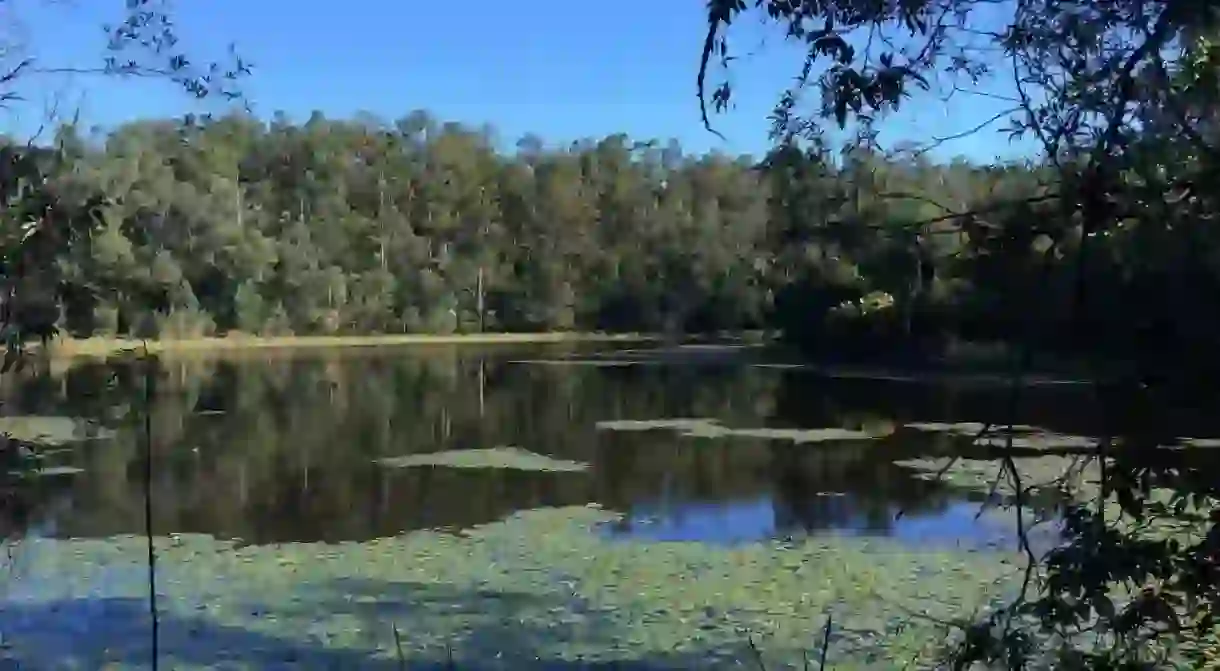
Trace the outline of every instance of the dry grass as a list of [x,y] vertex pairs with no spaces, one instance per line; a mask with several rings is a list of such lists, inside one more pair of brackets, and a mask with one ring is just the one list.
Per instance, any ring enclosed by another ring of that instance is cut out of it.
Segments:
[[[386,347],[411,345],[516,344],[570,343],[583,342],[638,342],[656,339],[652,336],[632,334],[576,333],[487,333],[482,334],[434,335],[411,334],[360,336],[306,336],[264,337],[241,335],[148,341],[147,345],[150,352],[158,354],[205,354],[275,349]],[[104,357],[126,350],[142,350],[145,341],[113,338],[89,338],[85,339],[57,339],[49,345],[51,356],[57,358]]]

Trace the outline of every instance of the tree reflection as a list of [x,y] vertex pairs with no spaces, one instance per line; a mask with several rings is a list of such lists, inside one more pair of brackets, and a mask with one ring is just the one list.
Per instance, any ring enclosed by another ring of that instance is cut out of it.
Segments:
[[[763,368],[672,366],[607,367],[528,364],[519,360],[555,356],[550,349],[440,347],[402,352],[244,356],[231,360],[163,360],[153,414],[155,528],[162,532],[198,532],[259,542],[365,539],[425,528],[464,528],[492,521],[526,508],[597,503],[630,515],[639,511],[675,515],[694,506],[769,503],[771,532],[786,535],[841,528],[888,534],[897,510],[930,515],[946,509],[958,495],[918,480],[891,461],[940,448],[932,438],[898,430],[888,438],[799,445],[755,438],[689,438],[665,431],[625,432],[596,430],[599,420],[714,417],[729,427],[891,427],[899,421],[972,418],[989,406],[982,393],[837,381]],[[71,452],[70,461],[86,470],[59,493],[53,533],[78,537],[140,532],[143,527],[141,457],[136,427],[121,424],[122,409],[138,405],[134,383],[139,371],[131,361],[83,364],[22,379],[9,390],[10,412],[97,417],[119,425],[114,438]],[[395,469],[377,465],[375,459],[407,454],[511,445],[547,456],[590,464],[588,473],[563,473],[430,467]],[[1031,405],[1029,423],[1054,423],[1068,413],[1062,396],[1043,406]]]

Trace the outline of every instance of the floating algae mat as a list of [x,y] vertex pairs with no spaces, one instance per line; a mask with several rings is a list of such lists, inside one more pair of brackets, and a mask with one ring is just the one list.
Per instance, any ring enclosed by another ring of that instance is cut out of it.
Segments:
[[16,440],[50,446],[56,446],[79,441],[111,437],[112,432],[87,420],[68,417],[44,416],[0,416],[0,435],[6,435]]
[[[1046,493],[1080,503],[1095,504],[1101,491],[1099,462],[1096,458],[1049,455],[1014,459],[1013,463],[1021,477],[1022,486],[1028,501]],[[1010,474],[1000,460],[979,460],[964,458],[925,459],[900,460],[895,464],[913,471],[916,478],[939,481],[964,490],[979,493],[996,493],[1009,503],[1014,503],[1016,494]],[[1186,545],[1201,541],[1210,526],[1204,517],[1193,520],[1153,515],[1137,520],[1125,515],[1116,499],[1106,498],[1103,509],[1106,522],[1115,529],[1158,540],[1173,538]],[[1172,508],[1176,493],[1170,489],[1154,487],[1146,495],[1150,501]],[[1053,544],[1062,539],[1055,538]]]
[[994,424],[990,425],[974,422],[948,423],[930,422],[906,423],[905,428],[926,432],[947,434],[965,437],[975,437],[973,444],[977,446],[1006,447],[1022,448],[1032,450],[1051,450],[1093,448],[1097,443],[1097,438],[1086,436],[1063,434],[1033,426],[1019,424],[1009,425]]
[[60,466],[41,466],[35,465],[26,470],[11,471],[10,473],[16,476],[30,478],[55,477],[76,475],[84,472],[84,469],[77,467],[64,465]]
[[[988,493],[994,487],[998,494],[1009,496],[1015,494],[1009,477],[1001,477],[1004,463],[998,459],[984,460],[964,458],[941,457],[937,458],[918,458],[898,461],[894,464],[913,470],[916,478],[937,481],[979,493]],[[1082,462],[1078,458],[1055,455],[1016,459],[1014,463],[1021,477],[1023,488],[1058,485],[1066,474],[1076,474]],[[1073,484],[1083,488],[1094,484],[1087,471],[1080,474]]]
[[651,420],[615,420],[598,422],[596,428],[600,430],[619,431],[644,431],[671,430],[684,437],[716,439],[721,438],[745,438],[789,441],[797,444],[874,439],[881,436],[869,432],[838,428],[794,429],[766,428],[732,428],[724,426],[714,419],[697,419],[676,418]]
[[646,365],[654,362],[633,360],[599,359],[535,359],[533,360],[513,360],[508,363],[523,365],[558,366],[580,366],[598,368],[617,368],[633,366]]
[[435,466],[442,467],[476,469],[511,469],[544,472],[576,472],[588,470],[588,465],[581,462],[556,459],[513,447],[496,447],[498,448],[444,451],[378,459],[377,463],[387,467],[402,468]]
[[[1037,450],[1080,449],[1095,448],[1098,444],[1098,437],[1064,434],[1033,426],[1018,424],[1010,425],[996,424],[988,425],[976,422],[945,423],[935,422],[916,422],[905,424],[905,428],[931,433],[941,433],[965,437],[975,437],[974,445],[1000,447],[1009,446]],[[1186,449],[1190,448],[1209,449],[1220,448],[1220,438],[1210,437],[1179,437],[1174,441],[1161,447],[1171,449]],[[986,435],[980,436],[984,429],[988,429]]]
[[[436,663],[452,655],[457,668],[553,668],[599,662],[631,667],[725,668],[754,663],[749,641],[759,648],[768,668],[800,667],[805,653],[817,656],[821,624],[830,613],[836,625],[829,656],[834,669],[888,669],[892,659],[931,661],[942,638],[933,620],[965,615],[1004,596],[1021,568],[1015,555],[993,552],[914,551],[880,539],[814,538],[798,543],[763,543],[720,549],[695,543],[608,542],[595,529],[620,517],[594,506],[531,510],[457,535],[425,531],[363,543],[239,546],[200,535],[157,539],[161,666],[165,668],[397,668],[394,629],[409,664]],[[127,668],[146,665],[149,653],[145,541],[137,536],[101,540],[33,540],[19,548],[0,619],[8,656],[31,668]]]
[[600,430],[621,431],[642,431],[671,430],[684,432],[697,430],[705,426],[718,424],[718,420],[709,418],[669,418],[667,419],[641,420],[609,420],[598,422],[595,427]]

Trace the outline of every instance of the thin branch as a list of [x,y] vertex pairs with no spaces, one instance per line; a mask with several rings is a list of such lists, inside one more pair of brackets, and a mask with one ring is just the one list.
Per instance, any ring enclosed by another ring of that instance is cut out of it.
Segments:
[[703,45],[697,77],[697,95],[699,103],[701,119],[705,129],[724,140],[724,136],[711,126],[706,103],[706,80],[708,65],[711,60],[722,19],[730,11],[723,8],[724,3],[713,1],[709,6],[709,24]]
[[[933,482],[939,483],[944,476],[962,457],[960,454],[953,456],[947,463],[934,474],[931,480]],[[977,441],[986,435],[991,429],[993,424],[989,421],[983,427],[972,439],[972,443]],[[900,519],[906,512],[906,508],[900,508],[896,514],[894,519]]]
[[155,394],[155,372],[152,359],[146,339],[143,343],[143,354],[141,361],[144,370],[143,427],[145,450],[143,481],[145,492],[144,510],[147,547],[147,575],[149,594],[149,613],[151,621],[151,668],[155,671],[159,668],[159,619],[157,605],[156,552],[153,537],[153,515],[152,492],[153,468],[152,464],[153,452],[152,440],[153,432],[151,416]]
[[828,612],[826,621],[823,632],[823,638],[819,660],[819,671],[826,671],[828,654],[833,621],[833,614]]
[[966,89],[954,84],[949,93],[940,101],[947,102],[955,95],[960,94],[967,95],[990,99],[1008,103],[1019,106],[1022,102],[1020,98],[981,90]]
[[0,76],[0,86],[8,85],[12,83],[26,72],[34,62],[32,58],[25,58],[7,72]]
[[747,635],[747,640],[748,646],[752,653],[756,663],[760,671],[767,671],[761,652],[755,644],[751,635]]
[[945,204],[926,195],[901,191],[884,191],[876,194],[876,197],[884,199],[913,200],[932,205],[946,212],[961,216],[961,213]]
[[393,639],[395,644],[396,658],[400,671],[406,671],[407,665],[403,648],[399,632],[395,623],[392,623],[392,627]]
[[932,142],[926,146],[917,150],[913,153],[913,157],[919,157],[947,143],[966,138],[979,132],[990,126],[1000,120],[1007,118],[1020,109],[1020,107],[1006,109],[993,115],[984,121],[966,130],[956,133],[941,137],[933,137]]
[[[901,228],[913,229],[917,230],[932,224],[941,223],[955,219],[972,218],[977,219],[980,215],[998,212],[1016,205],[1029,205],[1058,200],[1060,196],[1056,193],[1049,193],[1006,202],[996,203],[970,210],[950,213],[903,224]],[[871,229],[881,229],[894,228],[893,224],[874,224],[861,222],[857,224],[862,228]],[[928,231],[928,235],[945,234],[957,234],[959,230]]]

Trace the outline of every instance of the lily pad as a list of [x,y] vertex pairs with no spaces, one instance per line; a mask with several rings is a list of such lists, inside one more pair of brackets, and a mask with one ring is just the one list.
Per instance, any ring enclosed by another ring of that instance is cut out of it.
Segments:
[[376,462],[384,466],[396,468],[427,467],[439,467],[481,469],[510,469],[543,472],[580,472],[588,469],[588,464],[575,461],[556,459],[514,447],[498,447],[487,449],[457,450],[418,454],[378,459]]

